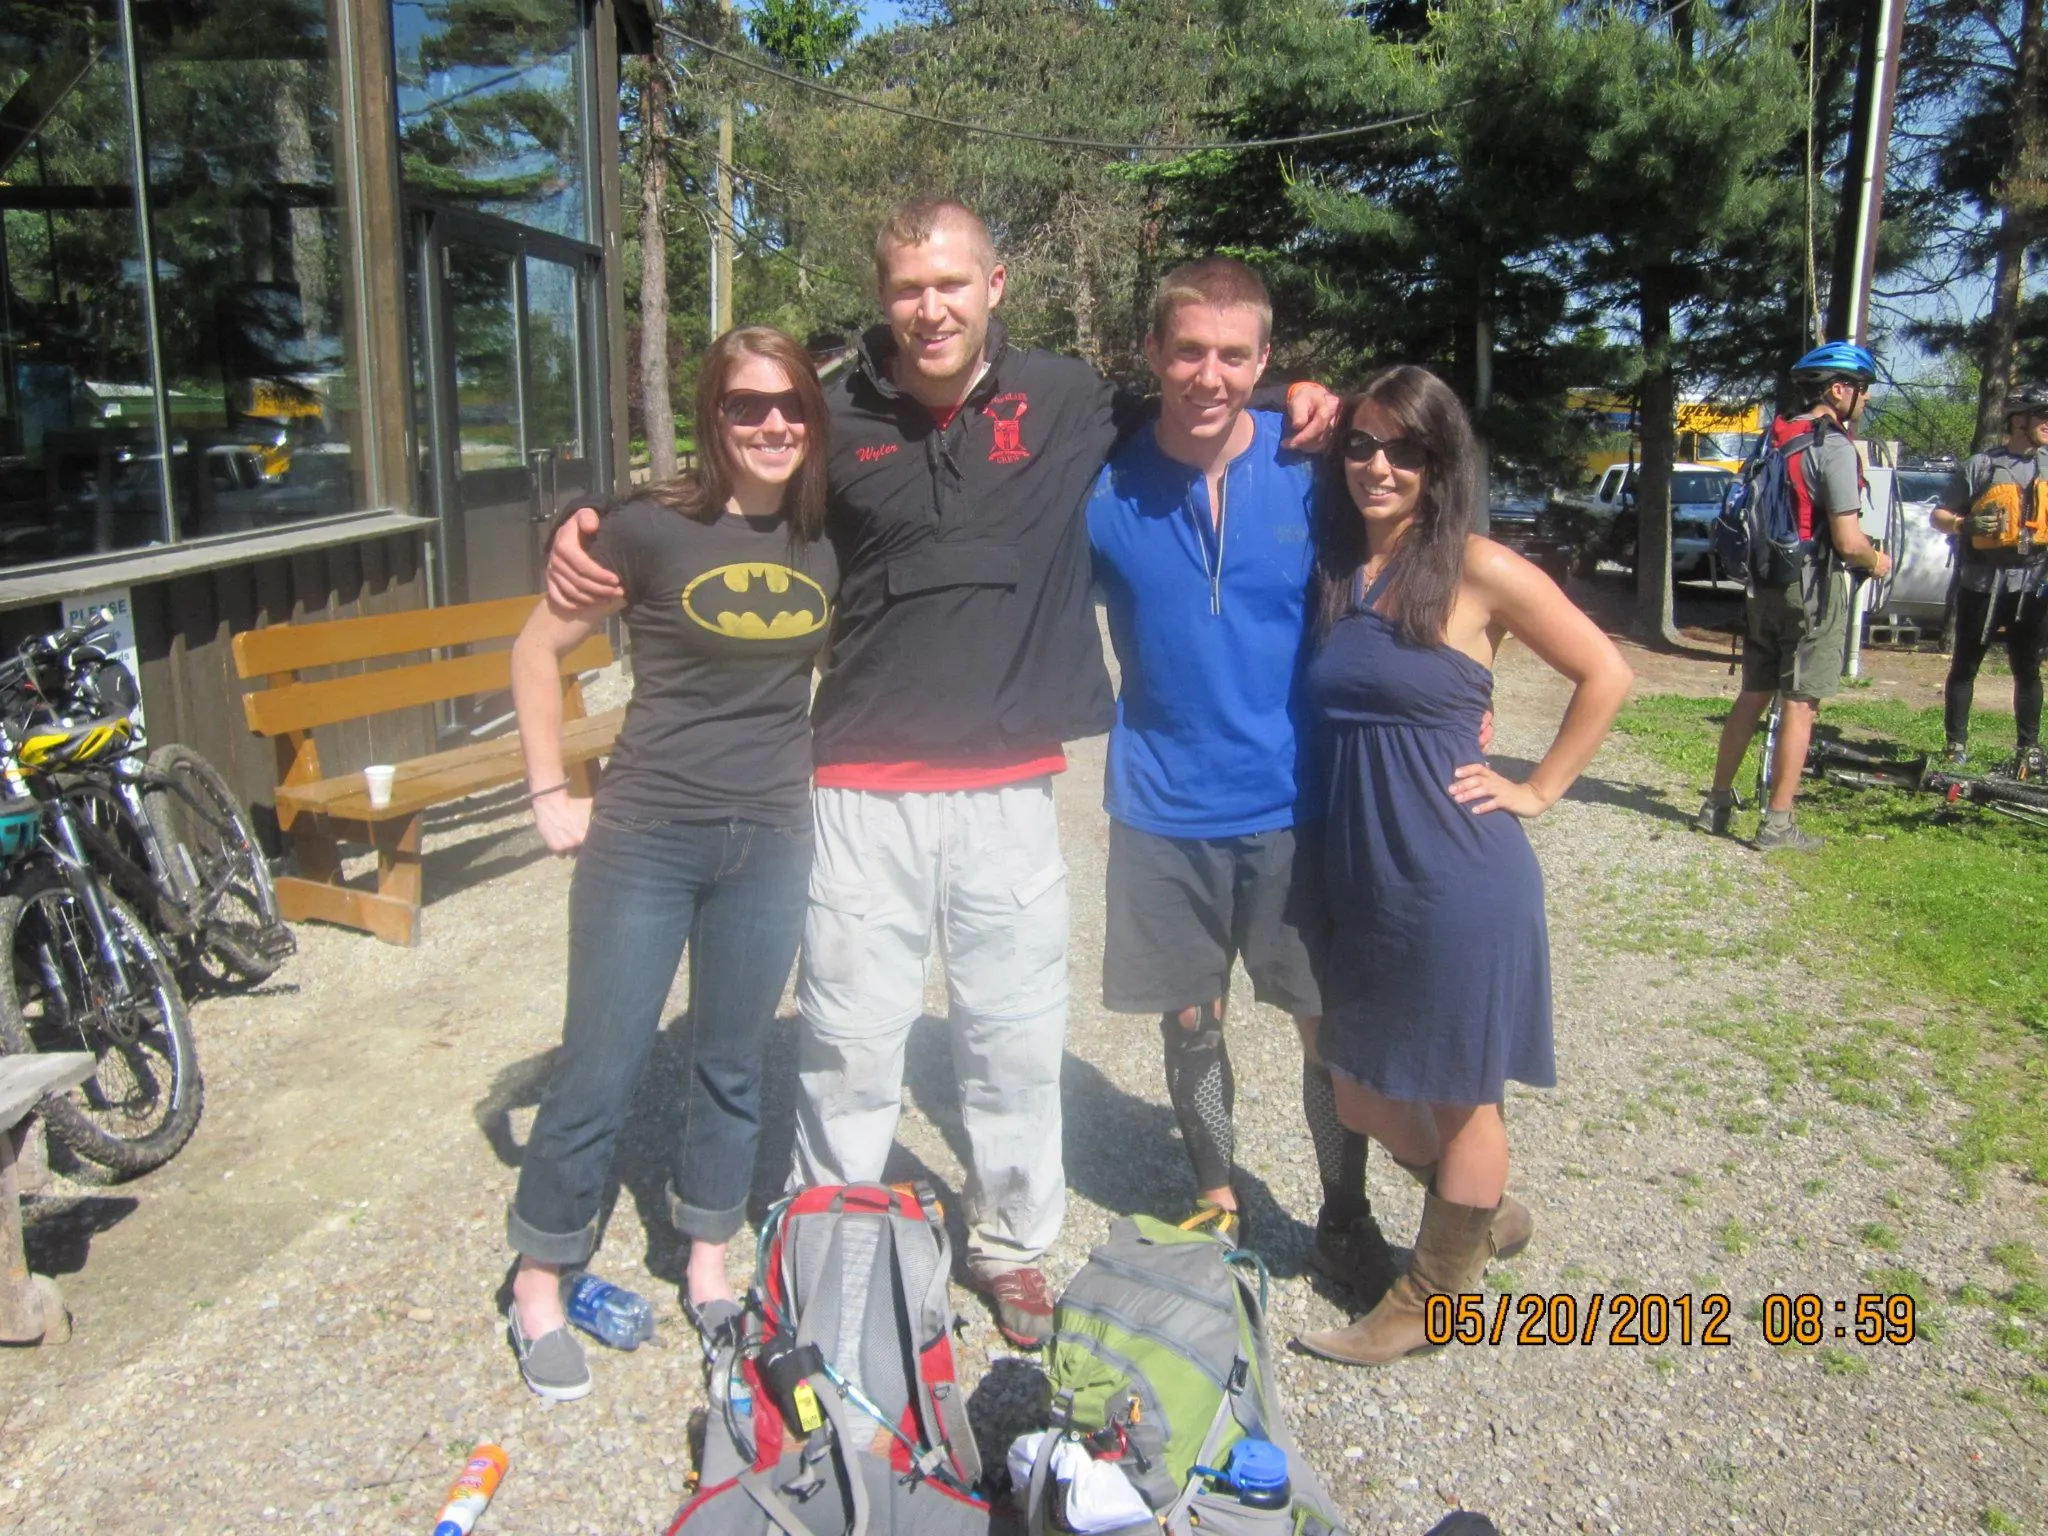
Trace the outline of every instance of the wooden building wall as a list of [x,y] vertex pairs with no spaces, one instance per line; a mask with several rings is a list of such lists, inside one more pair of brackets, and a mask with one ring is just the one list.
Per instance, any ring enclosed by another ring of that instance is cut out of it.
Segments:
[[[174,741],[194,747],[217,765],[250,810],[258,831],[277,852],[274,801],[278,770],[274,743],[251,733],[245,723],[230,648],[231,635],[260,625],[373,615],[425,607],[427,588],[421,537],[402,534],[219,568],[132,589],[148,736],[152,746]],[[369,763],[398,761],[435,750],[435,721],[431,708],[418,709],[323,729],[316,733],[324,772],[352,772]],[[56,628],[61,616],[53,604],[0,614],[0,641],[10,648],[23,636]],[[359,665],[328,670],[324,676],[365,670]]]

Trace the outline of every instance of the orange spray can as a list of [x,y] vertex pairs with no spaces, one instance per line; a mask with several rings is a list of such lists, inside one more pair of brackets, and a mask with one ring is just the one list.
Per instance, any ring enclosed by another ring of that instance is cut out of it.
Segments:
[[474,1449],[462,1472],[450,1489],[433,1530],[433,1536],[469,1536],[509,1468],[506,1453],[495,1444],[482,1444]]

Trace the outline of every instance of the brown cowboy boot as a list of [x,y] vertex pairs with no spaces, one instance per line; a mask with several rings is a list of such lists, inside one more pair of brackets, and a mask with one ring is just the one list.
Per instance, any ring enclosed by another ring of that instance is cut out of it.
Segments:
[[[1533,1215],[1524,1204],[1504,1191],[1489,1234],[1491,1248],[1490,1259],[1510,1260],[1525,1249],[1533,1236]],[[1427,1192],[1433,1188],[1438,1164],[1412,1165],[1395,1159],[1396,1163]]]
[[1386,1364],[1429,1346],[1424,1327],[1428,1297],[1439,1294],[1454,1296],[1476,1290],[1486,1262],[1490,1227],[1498,1210],[1454,1204],[1428,1192],[1410,1266],[1371,1311],[1343,1328],[1305,1334],[1297,1342],[1312,1354],[1348,1364]]

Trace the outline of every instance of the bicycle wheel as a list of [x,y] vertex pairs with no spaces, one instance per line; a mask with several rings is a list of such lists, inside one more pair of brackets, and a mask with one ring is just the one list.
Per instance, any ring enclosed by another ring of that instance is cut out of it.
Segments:
[[1977,780],[1969,797],[1982,803],[2002,801],[2034,809],[2048,809],[2048,783],[2020,780],[1998,775],[1987,775]]
[[1782,698],[1774,697],[1764,721],[1759,746],[1759,757],[1756,774],[1756,798],[1759,810],[1768,810],[1776,747],[1782,716]]
[[98,1059],[95,1075],[63,1095],[47,1096],[42,1105],[50,1132],[62,1144],[117,1178],[133,1177],[163,1164],[191,1138],[201,1115],[203,1087],[188,1016],[171,963],[139,917],[110,893],[102,892],[135,994],[125,1005],[115,1001],[113,979],[98,948],[87,910],[60,871],[37,869],[0,901],[0,936],[6,941],[8,962],[0,965],[0,1049],[11,1053],[85,1050]]
[[282,922],[269,866],[234,793],[209,761],[188,747],[172,743],[152,752],[142,802],[180,903],[191,913],[196,963],[209,981],[259,982],[272,975],[293,949],[289,929]]

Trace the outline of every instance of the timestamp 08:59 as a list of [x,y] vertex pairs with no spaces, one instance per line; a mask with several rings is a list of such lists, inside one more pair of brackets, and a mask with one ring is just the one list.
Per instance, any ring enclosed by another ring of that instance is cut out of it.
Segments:
[[[1590,1346],[1603,1339],[1611,1346],[1630,1347],[1667,1345],[1724,1347],[1734,1343],[1729,1329],[1733,1306],[1726,1293],[1595,1293],[1582,1298],[1572,1294],[1432,1295],[1425,1303],[1425,1337],[1429,1344],[1499,1345],[1512,1339],[1519,1346]],[[1911,1295],[1864,1293],[1854,1300],[1828,1302],[1816,1294],[1767,1294],[1756,1313],[1765,1343],[1811,1345],[1851,1337],[1865,1345],[1913,1343],[1916,1333],[1915,1303]]]

